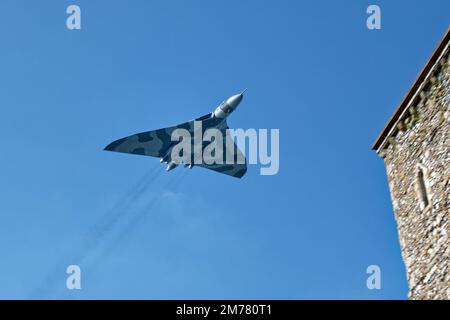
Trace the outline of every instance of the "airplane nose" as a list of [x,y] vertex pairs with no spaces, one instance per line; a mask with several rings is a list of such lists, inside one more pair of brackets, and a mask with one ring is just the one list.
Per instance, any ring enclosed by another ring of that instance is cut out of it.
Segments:
[[227,100],[227,104],[232,108],[234,109],[239,105],[243,98],[243,93],[237,95],[235,95],[231,97]]

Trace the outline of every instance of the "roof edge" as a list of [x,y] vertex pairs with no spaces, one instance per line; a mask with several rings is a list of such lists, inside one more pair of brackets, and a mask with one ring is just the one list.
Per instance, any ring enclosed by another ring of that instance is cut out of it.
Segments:
[[396,124],[401,117],[405,109],[409,104],[411,100],[415,95],[420,88],[422,84],[426,79],[429,73],[433,68],[440,58],[442,54],[450,40],[450,26],[449,26],[446,33],[440,41],[438,45],[429,59],[416,78],[414,82],[405,95],[394,113],[384,127],[372,146],[372,150],[376,150],[378,152],[380,148],[384,142],[388,137],[392,129]]

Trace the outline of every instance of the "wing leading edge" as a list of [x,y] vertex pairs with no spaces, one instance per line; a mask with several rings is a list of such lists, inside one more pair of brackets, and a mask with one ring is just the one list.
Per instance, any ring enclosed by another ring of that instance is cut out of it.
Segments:
[[174,143],[171,139],[171,136],[174,130],[179,129],[193,130],[193,121],[190,121],[176,126],[150,131],[140,133],[129,136],[115,141],[106,146],[104,150],[109,151],[132,154],[157,157],[164,157],[169,149]]

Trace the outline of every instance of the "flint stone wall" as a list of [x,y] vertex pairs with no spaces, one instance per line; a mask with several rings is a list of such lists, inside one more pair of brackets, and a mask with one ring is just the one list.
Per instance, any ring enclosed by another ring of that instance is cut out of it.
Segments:
[[[379,152],[385,162],[392,201],[397,223],[402,254],[406,267],[411,299],[450,299],[450,270],[449,266],[450,256],[449,236],[450,196],[450,66],[448,50],[430,77],[417,98],[411,105],[406,115],[398,122],[396,131],[388,138],[387,146]],[[418,173],[422,169],[428,203],[422,198]]]

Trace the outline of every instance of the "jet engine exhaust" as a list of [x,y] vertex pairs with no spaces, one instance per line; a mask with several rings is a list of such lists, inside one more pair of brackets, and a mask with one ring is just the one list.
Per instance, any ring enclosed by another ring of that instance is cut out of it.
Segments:
[[177,164],[175,162],[171,161],[168,165],[166,169],[166,171],[170,171],[177,167]]

